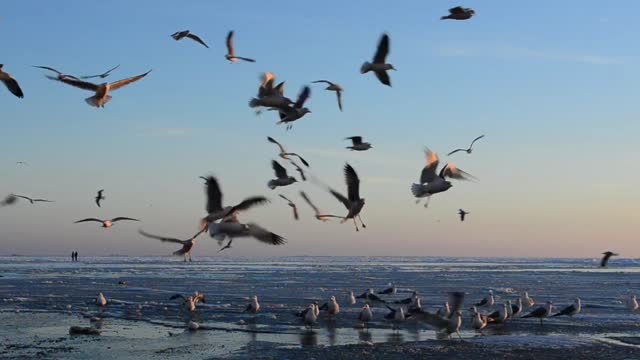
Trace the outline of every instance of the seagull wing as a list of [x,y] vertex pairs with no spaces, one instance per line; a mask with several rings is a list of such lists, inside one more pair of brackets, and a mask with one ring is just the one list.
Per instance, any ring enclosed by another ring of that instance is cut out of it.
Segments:
[[344,139],[347,140],[351,140],[353,145],[355,146],[356,145],[362,144],[362,137],[360,136],[354,136],[352,137],[348,137]]
[[293,204],[291,200],[290,200],[285,196],[281,194],[279,194],[279,198],[280,197],[291,204]]
[[342,91],[338,90],[339,91],[336,91],[338,106],[340,111],[343,111],[342,102],[341,97]]
[[80,220],[73,222],[75,223],[92,222],[97,222],[102,223],[103,221],[103,220],[95,218],[88,218]]
[[482,136],[479,136],[473,140],[469,147],[470,148],[472,148],[475,142],[483,138],[484,137],[486,136],[484,135],[480,135]]
[[252,207],[257,205],[261,205],[269,202],[270,201],[266,198],[262,196],[253,196],[255,197],[250,197],[244,200],[235,206],[232,207],[228,213],[229,214],[231,214],[237,211],[242,211],[247,210]]
[[236,56],[235,55],[233,44],[233,41],[234,31],[232,30],[233,31],[229,31],[227,36],[226,39],[227,54],[232,57]]
[[19,98],[23,98],[24,94],[17,81],[13,78],[7,74],[5,72],[4,76],[0,76],[0,80],[2,81],[9,91],[17,97]]
[[294,203],[293,210],[293,215],[295,220],[299,220],[299,215],[298,211],[297,206],[296,207]]
[[50,200],[44,199],[33,199],[34,202],[50,202],[48,203],[55,202]]
[[359,190],[359,186],[360,182],[357,174],[351,165],[346,164],[344,168],[344,173],[347,186],[348,190],[348,197],[351,202],[354,202],[360,200]]
[[294,105],[295,108],[302,108],[307,99],[309,98],[311,90],[309,86],[305,86],[300,93],[296,102]]
[[436,314],[433,314],[427,311],[419,311],[411,316],[414,317],[425,322],[431,326],[437,329],[443,329],[447,327],[449,323],[448,320]]
[[463,149],[459,148],[460,149],[457,149],[448,153],[448,157],[449,156],[455,153],[462,151],[467,151],[467,149]]
[[320,211],[319,210],[311,201],[307,195],[304,191],[300,191],[300,195],[305,201],[314,211],[316,215],[320,215]]
[[251,62],[253,63],[257,61],[254,59],[243,57],[238,56],[234,56],[235,59],[242,60],[247,62]]
[[[602,267],[606,267],[609,259],[612,256],[609,254],[605,254],[605,255],[601,260],[600,266]],[[19,195],[18,197],[20,197]]]
[[451,13],[449,14],[463,14],[465,13],[465,9],[461,6],[457,6],[457,7],[450,8],[448,11]]
[[118,65],[110,69],[101,75],[104,77],[108,76],[111,72],[119,68],[120,66],[120,64],[118,64]]
[[325,83],[329,85],[333,85],[333,83],[327,80],[319,80],[315,81],[312,81],[312,83]]
[[186,298],[181,294],[174,294],[176,295],[172,295],[169,299],[169,300],[173,300],[178,299],[186,300]]
[[288,178],[287,172],[285,168],[278,163],[277,161],[273,160],[272,161],[272,167],[275,173],[276,177],[280,179],[284,179]]
[[286,153],[286,155],[293,156],[297,157],[306,167],[309,167],[309,163],[306,160],[296,153]]
[[286,243],[286,239],[265,229],[254,223],[249,223],[248,226],[250,236],[251,236],[262,242],[273,245],[281,245]]
[[276,144],[279,148],[281,152],[282,153],[286,153],[286,150],[282,144],[281,144],[273,138],[271,137],[269,137],[267,138],[269,142]]
[[24,199],[30,202],[31,202],[33,201],[34,200],[26,196],[18,195],[14,195],[15,197]]
[[343,195],[332,189],[330,189],[330,193],[337,199],[349,210],[351,209],[351,202],[345,197]]
[[199,37],[198,36],[191,33],[190,33],[186,35],[186,37],[191,39],[199,43],[207,48],[209,48],[209,46]]
[[462,170],[457,168],[454,164],[449,163],[442,168],[439,176],[443,178],[447,177],[459,180],[470,180],[475,179],[472,175]]
[[385,85],[390,86],[391,86],[391,83],[390,78],[387,72],[388,71],[375,71],[375,74],[379,81]]
[[174,243],[185,244],[182,240],[174,238],[171,238],[159,236],[144,232],[143,230],[139,229],[138,231],[141,235],[146,237],[149,238],[159,240],[163,242],[167,242]]
[[373,59],[373,63],[375,63],[384,64],[385,62],[386,57],[389,51],[389,38],[388,34],[384,33],[381,37],[375,54]]
[[153,70],[149,70],[149,71],[143,74],[124,79],[111,83],[110,82],[109,88],[110,86],[110,91],[113,91],[132,83],[137,81],[143,78],[151,72]]
[[223,210],[222,203],[223,195],[220,188],[217,178],[211,176],[204,178],[206,181],[205,187],[207,198],[206,209],[208,213],[212,213]]
[[133,221],[141,221],[138,219],[126,217],[117,217],[115,218],[114,218],[110,221],[115,222],[124,220]]
[[80,80],[76,78],[65,77],[59,78],[49,77],[50,79],[59,81],[78,88],[90,91],[97,91],[99,87],[99,85],[89,82]]
[[64,75],[64,74],[57,70],[53,68],[46,66],[34,66],[32,67],[48,70],[57,73],[59,75]]

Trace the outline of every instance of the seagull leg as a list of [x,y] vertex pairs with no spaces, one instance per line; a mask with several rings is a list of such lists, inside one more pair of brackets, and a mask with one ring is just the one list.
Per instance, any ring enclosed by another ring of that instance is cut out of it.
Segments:
[[460,331],[456,331],[456,332],[458,335],[460,339],[461,341],[462,339],[461,334],[458,332]]
[[421,200],[422,199],[418,199],[414,202],[417,204],[419,204]]
[[432,197],[428,196],[426,201],[424,205],[425,208],[428,208],[430,201],[431,198]]
[[360,215],[358,215],[358,219],[359,219],[361,223],[363,228],[366,228],[366,226],[363,222]]
[[353,219],[354,226],[355,224],[356,231],[359,231],[359,229],[356,222],[355,217]]

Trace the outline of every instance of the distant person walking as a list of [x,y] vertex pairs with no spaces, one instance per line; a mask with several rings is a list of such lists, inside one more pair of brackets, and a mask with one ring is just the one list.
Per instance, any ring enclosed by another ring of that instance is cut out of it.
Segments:
[[72,258],[72,262],[75,261],[75,251],[73,251],[71,256]]

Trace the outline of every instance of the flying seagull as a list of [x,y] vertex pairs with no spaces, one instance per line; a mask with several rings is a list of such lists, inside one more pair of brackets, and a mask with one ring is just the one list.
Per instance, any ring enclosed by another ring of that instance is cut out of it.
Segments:
[[109,76],[111,72],[119,68],[120,67],[119,63],[118,65],[112,68],[101,74],[95,75],[85,76],[81,76],[81,79],[87,79],[96,78],[98,77],[103,79]]
[[261,242],[271,245],[281,245],[286,243],[286,239],[281,236],[267,230],[254,223],[245,224],[239,223],[233,216],[232,219],[226,219],[219,223],[214,223],[209,226],[210,236],[217,239],[220,244],[225,238],[229,237],[229,240],[225,246],[224,249],[230,248],[234,239],[240,237],[252,237]]
[[533,311],[526,315],[521,318],[529,318],[534,317],[539,319],[540,320],[540,324],[543,325],[543,319],[549,316],[552,311],[553,307],[552,302],[548,301],[545,306],[541,306],[533,310]]
[[221,191],[219,183],[216,177],[210,176],[208,177],[200,177],[206,181],[205,187],[207,199],[206,206],[206,210],[208,214],[203,220],[203,222],[210,223],[233,215],[238,212],[247,210],[256,205],[262,205],[268,202],[269,200],[262,196],[258,196],[248,197],[236,205],[223,207],[223,194]]
[[187,259],[190,263],[192,260],[191,253],[192,249],[195,245],[197,237],[207,230],[208,226],[203,226],[203,228],[193,236],[191,238],[184,240],[159,236],[154,235],[147,233],[140,229],[139,232],[142,235],[146,237],[166,242],[181,244],[183,246],[182,249],[176,251],[172,254],[178,256],[182,255],[184,257],[184,261],[187,262]]
[[293,212],[293,216],[295,220],[299,220],[299,216],[296,204],[294,203],[285,196],[281,194],[278,195],[283,199],[288,202],[288,206],[289,206],[292,208]]
[[16,161],[16,165],[27,166],[28,166],[28,163],[24,161]]
[[600,266],[601,267],[607,267],[609,259],[613,256],[619,256],[619,254],[611,252],[612,251],[608,251],[601,254],[603,254],[604,255],[601,261]]
[[572,317],[577,314],[581,312],[581,299],[579,298],[575,298],[573,304],[568,306],[564,308],[559,312],[553,315],[552,317],[562,316],[564,315]]
[[298,158],[306,167],[309,167],[309,163],[299,155],[295,153],[287,152],[285,147],[280,143],[273,138],[271,137],[267,137],[268,141],[278,146],[280,150],[280,152],[278,156],[286,160],[290,160],[290,156],[294,156]]
[[372,148],[371,144],[366,142],[363,142],[361,136],[351,136],[353,137],[348,137],[344,139],[347,140],[351,140],[352,142],[352,146],[345,147],[348,149],[358,151],[365,151],[371,148]]
[[275,81],[275,77],[272,73],[268,72],[263,74],[257,97],[253,98],[249,101],[250,108],[263,107],[274,109],[284,109],[290,106],[293,102],[292,100],[284,96],[284,82],[279,83],[278,85],[274,86]]
[[97,196],[95,198],[96,205],[99,207],[101,207],[101,200],[105,200],[106,199],[103,195],[104,189],[102,189],[97,192]]
[[111,99],[110,92],[114,91],[141,79],[151,72],[150,70],[143,74],[110,83],[95,84],[93,83],[80,80],[74,78],[66,77],[59,78],[55,77],[47,76],[49,79],[56,80],[81,89],[95,92],[94,96],[84,99],[91,106],[98,107],[104,107]]
[[450,19],[455,20],[467,20],[471,18],[471,17],[475,15],[475,11],[473,9],[469,8],[464,8],[460,6],[456,6],[458,7],[451,8],[448,10],[450,14],[446,16],[442,16],[441,19],[442,20]]
[[250,58],[240,57],[235,55],[234,47],[233,42],[234,32],[233,30],[228,33],[226,40],[227,52],[225,56],[226,59],[233,63],[235,63],[237,60],[241,60],[249,62],[255,62],[255,60]]
[[360,213],[365,204],[365,199],[360,197],[359,190],[360,181],[357,174],[351,165],[347,163],[344,168],[344,174],[348,192],[348,197],[344,196],[333,189],[329,189],[332,195],[342,203],[348,209],[348,213],[340,223],[345,223],[348,219],[353,219],[356,231],[359,231],[355,218],[358,217],[364,229],[366,226],[362,221]]
[[268,187],[273,190],[277,187],[288,186],[298,181],[295,178],[287,174],[287,170],[283,167],[276,161],[272,159],[272,167],[276,175],[276,179],[270,180],[268,183]]
[[314,205],[304,191],[300,191],[300,195],[314,211],[316,219],[325,222],[329,220],[329,218],[343,218],[340,216],[326,214],[322,214],[319,209],[319,208]]
[[124,220],[133,221],[140,221],[140,220],[132,218],[126,217],[118,217],[108,220],[103,220],[95,218],[88,218],[76,221],[73,223],[93,222],[97,222],[102,223],[102,227],[106,229],[107,228],[109,228],[113,226],[115,222]]
[[201,38],[194,34],[190,33],[189,29],[184,31],[179,31],[172,34],[171,37],[177,41],[178,41],[186,37],[187,38],[191,39],[204,46],[209,49],[209,47]]
[[314,83],[325,83],[329,85],[324,89],[330,91],[335,91],[336,93],[338,105],[340,111],[343,111],[341,97],[343,90],[343,89],[339,84],[326,80],[319,80],[311,82]]
[[469,214],[469,212],[464,211],[466,210],[461,209],[460,208],[458,213],[460,217],[460,221],[463,222],[464,222],[465,218],[465,216]]
[[0,202],[0,207],[2,207],[15,204],[18,200],[18,198],[13,194],[11,194],[6,197]]
[[66,77],[78,80],[80,80],[76,77],[71,75],[67,75],[53,68],[46,66],[34,66],[32,67],[43,69],[50,71],[51,71],[57,74],[57,79],[61,79]]
[[2,81],[9,91],[17,97],[19,98],[23,98],[24,96],[23,92],[20,87],[17,81],[8,73],[4,72],[3,67],[5,66],[2,64],[0,64],[0,81]]
[[25,196],[19,195],[15,195],[15,197],[24,199],[28,201],[32,204],[33,204],[36,202],[45,202],[49,203],[54,202],[54,201],[43,199],[36,199]]
[[381,36],[375,55],[372,63],[366,62],[362,65],[360,70],[361,74],[373,71],[381,83],[386,85],[391,86],[390,78],[386,70],[396,70],[392,65],[385,62],[387,56],[389,52],[389,37],[386,33]]
[[287,124],[287,130],[291,129],[292,125],[291,123],[301,118],[306,114],[312,112],[306,107],[304,107],[304,104],[309,97],[311,90],[309,86],[304,86],[298,96],[296,102],[289,106],[283,108],[279,108],[279,113],[280,121],[276,124]]
[[169,298],[170,300],[181,299],[184,301],[184,306],[187,311],[193,312],[196,310],[196,306],[199,302],[206,303],[205,295],[197,292],[192,296],[188,296],[186,297],[181,294],[176,294],[172,296]]
[[302,181],[306,181],[307,179],[305,175],[304,169],[301,167],[296,163],[294,161],[290,160],[290,163],[294,166],[296,170],[299,174],[302,180]]
[[411,191],[418,200],[415,202],[419,204],[420,198],[428,197],[424,207],[428,207],[430,197],[435,194],[446,191],[453,186],[450,182],[446,180],[447,177],[460,180],[468,180],[473,178],[473,176],[457,168],[451,163],[447,164],[441,169],[439,174],[436,176],[436,171],[439,163],[439,159],[437,154],[429,149],[425,150],[427,165],[421,170],[420,183],[414,183],[411,187]]
[[469,154],[471,154],[473,150],[473,146],[475,142],[484,137],[485,137],[485,135],[481,135],[473,140],[470,145],[469,148],[465,149],[459,148],[455,150],[450,152],[448,155],[449,156],[457,152],[464,151],[468,153]]

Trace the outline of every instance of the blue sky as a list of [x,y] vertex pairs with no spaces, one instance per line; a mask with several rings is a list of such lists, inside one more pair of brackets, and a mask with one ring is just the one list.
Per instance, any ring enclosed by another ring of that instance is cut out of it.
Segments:
[[[65,2],[47,5],[32,1],[6,1],[0,19],[1,64],[20,82],[26,97],[21,100],[0,88],[0,197],[12,192],[54,199],[57,203],[35,206],[24,203],[0,209],[0,254],[68,254],[73,248],[84,254],[164,255],[175,249],[139,236],[136,229],[184,238],[194,231],[203,212],[204,200],[201,175],[218,175],[229,203],[257,193],[269,196],[272,205],[243,214],[242,221],[254,221],[289,239],[285,247],[268,247],[251,240],[239,240],[231,255],[337,255],[570,256],[593,257],[609,248],[631,258],[640,256],[636,235],[640,229],[639,193],[637,83],[640,78],[637,15],[640,3],[622,0],[606,6],[594,1],[540,1],[533,4],[505,1],[459,3],[475,9],[477,15],[467,22],[439,21],[454,1],[359,2],[329,1],[318,2],[194,1],[182,4],[166,1]],[[266,187],[276,153],[265,137],[271,135],[311,161],[313,172],[327,184],[344,191],[341,166],[351,162],[362,179],[361,195],[368,201],[362,216],[369,228],[356,234],[351,224],[318,224],[296,194],[303,188],[325,211],[342,212],[342,206],[314,184],[304,183],[273,192]],[[344,113],[338,112],[334,94],[314,85],[308,106],[313,111],[288,132],[275,125],[276,114],[255,115],[246,103],[256,92],[260,72],[273,71],[278,80],[286,80],[288,95],[294,97],[303,85],[325,77],[344,86]],[[428,210],[416,205],[408,189],[424,165],[423,148],[429,146],[446,162],[446,153],[481,134],[487,134],[471,157],[461,154],[449,160],[480,179],[476,182],[455,182],[452,190],[434,197]],[[90,108],[83,101],[90,93],[48,80],[33,65],[47,65],[75,75],[99,73],[121,63],[110,81],[154,70],[147,78],[113,94],[113,100],[103,109]],[[372,74],[359,75],[360,64],[372,58],[380,33],[387,31],[391,37],[392,89],[381,85]],[[86,217],[133,216],[143,220],[142,224],[122,223],[105,232],[92,224],[71,224],[75,220]],[[238,55],[256,58],[256,64],[228,64],[225,59],[224,38],[233,28]],[[365,153],[348,152],[344,136],[362,135],[376,147]],[[168,35],[188,28],[211,45],[209,50],[189,41],[174,42]],[[303,219],[295,223],[279,192],[299,201]],[[194,256],[216,254],[216,242],[203,236]],[[91,200],[99,188],[106,188],[104,208],[98,209]],[[461,206],[472,213],[464,224],[459,223],[456,213]],[[27,168],[14,166],[20,160],[31,163]]]

